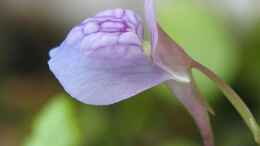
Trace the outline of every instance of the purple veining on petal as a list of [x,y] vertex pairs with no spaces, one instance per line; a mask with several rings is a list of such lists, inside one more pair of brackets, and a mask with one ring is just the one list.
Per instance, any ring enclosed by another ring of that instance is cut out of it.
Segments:
[[[99,24],[105,21],[122,22],[127,22],[128,27],[132,28],[133,30],[136,29],[136,33],[138,29],[139,30],[138,35],[139,33],[142,37],[143,35],[143,29],[139,29],[142,28],[143,28],[142,23],[141,24],[142,20],[141,17],[135,13],[131,10],[127,10],[118,9],[114,10],[107,10],[98,14],[97,15],[82,22],[82,24],[84,24],[91,21],[98,22]],[[121,13],[120,17],[118,16],[119,17],[114,16],[114,12],[112,11],[121,11]],[[142,38],[141,36],[140,38]]]
[[[104,57],[102,51],[95,51],[101,49],[99,48],[103,48],[107,49],[111,48],[116,48],[115,45],[120,46],[132,44],[132,46],[139,46],[141,49],[144,37],[143,28],[140,17],[136,15],[133,11],[129,10],[116,9],[114,10],[107,10],[98,14],[94,17],[88,19],[82,22],[79,27],[83,30],[84,39],[80,43],[81,49],[84,54],[89,55],[94,52],[96,55],[100,53],[100,58]],[[126,46],[122,48],[128,49]],[[114,49],[110,51],[114,51],[117,53]],[[126,53],[127,51],[121,51]]]
[[135,33],[131,32],[128,32],[121,34],[118,41],[119,44],[125,44],[129,43],[131,44],[135,44],[139,46],[142,46],[142,43],[139,39]]
[[122,31],[126,31],[126,27],[127,27],[124,23],[120,22],[110,21],[106,21],[102,23],[101,22],[101,26],[102,30],[111,29]]
[[67,92],[73,97],[82,102],[94,105],[109,105],[121,101],[137,94],[145,90],[155,86],[163,82],[171,79],[169,74],[154,64],[146,57],[142,46],[144,38],[143,26],[140,17],[130,10],[115,9],[117,10],[109,10],[102,12],[91,18],[87,19],[73,29],[69,34],[66,40],[58,47],[50,51],[50,55],[49,66],[51,70]]

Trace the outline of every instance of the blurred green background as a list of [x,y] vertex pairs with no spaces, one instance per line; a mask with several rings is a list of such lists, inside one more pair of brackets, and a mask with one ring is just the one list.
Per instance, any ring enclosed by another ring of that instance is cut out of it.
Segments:
[[[47,62],[49,49],[56,46],[63,40],[70,29],[84,19],[102,10],[120,7],[133,9],[143,15],[143,2],[139,0],[77,0],[73,1],[67,0],[47,0],[43,1],[23,0],[0,0],[0,68],[0,146],[140,146],[201,146],[201,139],[197,129],[191,117],[184,108],[168,90],[165,86],[161,85],[128,100],[108,107],[96,107],[82,104],[74,100],[66,94],[48,69]],[[224,79],[241,95],[256,117],[260,120],[260,67],[260,0],[160,0],[156,0],[158,19],[163,28],[192,56],[213,70]],[[232,106],[210,81],[196,71],[195,74],[200,88],[207,97],[208,101],[217,114],[211,118],[216,140],[216,146],[255,146],[252,135]]]

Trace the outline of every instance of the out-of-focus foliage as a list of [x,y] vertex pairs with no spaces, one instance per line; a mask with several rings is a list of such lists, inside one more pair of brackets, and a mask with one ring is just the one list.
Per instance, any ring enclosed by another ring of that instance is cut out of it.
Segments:
[[25,146],[78,146],[81,142],[82,137],[82,133],[77,121],[75,107],[72,102],[71,103],[67,96],[59,96],[57,97],[56,97],[48,103],[46,105],[42,111],[39,114],[34,122],[31,137],[29,137],[24,145]]
[[[239,63],[238,57],[239,55],[239,51],[234,44],[234,42],[231,38],[223,23],[220,19],[211,14],[206,8],[199,5],[191,0],[177,0],[173,1],[167,0],[162,3],[158,2],[159,21],[172,38],[176,40],[180,45],[184,47],[189,54],[193,57],[209,67],[217,73],[227,81],[231,81],[233,76],[237,71],[237,66]],[[216,88],[207,79],[197,72],[194,72],[198,81],[199,86],[211,100],[216,90]]]
[[77,117],[77,118],[79,121],[80,126],[83,133],[82,134],[84,137],[83,144],[89,145],[93,145],[97,141],[104,136],[105,132],[107,131],[109,127],[108,118],[109,118],[107,114],[108,112],[106,111],[107,109],[100,108],[92,106],[80,106],[82,107],[78,110]]
[[249,83],[254,86],[252,86],[252,90],[259,93],[260,94],[259,90],[260,84],[260,78],[255,78],[258,77],[260,74],[260,56],[259,58],[260,50],[260,19],[259,21],[245,37],[245,40],[240,44],[245,48],[243,54],[243,63],[244,65],[243,70],[241,76],[242,74],[246,75],[245,82]]
[[192,142],[188,141],[190,140],[181,139],[181,138],[177,140],[172,142],[167,142],[161,146],[197,146],[199,145]]

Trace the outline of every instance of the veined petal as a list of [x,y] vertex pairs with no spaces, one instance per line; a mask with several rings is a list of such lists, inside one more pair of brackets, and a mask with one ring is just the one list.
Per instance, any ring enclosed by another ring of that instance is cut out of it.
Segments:
[[[76,99],[87,104],[98,105],[107,105],[115,103],[128,98],[170,79],[170,75],[148,60],[144,54],[142,46],[143,37],[140,32],[141,28],[139,17],[136,14],[129,10],[115,9],[117,10],[110,10],[100,13],[95,17],[86,20],[81,25],[74,28],[70,33],[65,41],[61,45],[50,52],[51,59],[49,61],[49,65],[50,69],[54,74],[67,92]],[[92,30],[85,27],[99,28],[93,32]]]

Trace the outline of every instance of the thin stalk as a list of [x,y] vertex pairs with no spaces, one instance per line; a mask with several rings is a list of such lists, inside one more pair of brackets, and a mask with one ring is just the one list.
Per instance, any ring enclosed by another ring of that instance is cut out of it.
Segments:
[[227,84],[226,85],[225,81],[220,78],[213,72],[209,69],[201,64],[195,61],[193,61],[193,67],[197,69],[203,73],[213,81],[216,83],[216,84],[224,94],[231,103],[242,117],[245,122],[253,134],[255,139],[256,143],[260,144],[260,131],[259,126],[256,121],[256,120],[251,112],[247,106],[243,101],[239,95]]

